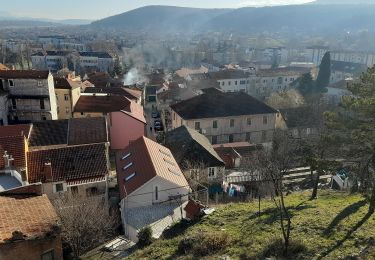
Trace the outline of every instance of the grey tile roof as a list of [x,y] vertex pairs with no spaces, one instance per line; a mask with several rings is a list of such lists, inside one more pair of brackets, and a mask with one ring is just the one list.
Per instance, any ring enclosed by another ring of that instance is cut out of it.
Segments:
[[165,146],[169,148],[174,156],[176,160],[183,169],[186,165],[186,161],[204,163],[207,167],[224,166],[224,163],[220,157],[216,152],[212,146],[210,142],[205,136],[194,130],[185,126],[182,126],[167,133],[165,139]]

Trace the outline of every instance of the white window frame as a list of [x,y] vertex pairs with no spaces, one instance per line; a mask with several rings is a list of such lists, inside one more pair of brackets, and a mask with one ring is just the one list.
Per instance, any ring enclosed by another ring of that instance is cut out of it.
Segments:
[[[53,183],[53,193],[61,193],[66,191],[66,188],[64,182],[55,182],[57,183]],[[62,189],[61,191],[57,191],[57,185],[61,185],[60,184],[62,185]]]

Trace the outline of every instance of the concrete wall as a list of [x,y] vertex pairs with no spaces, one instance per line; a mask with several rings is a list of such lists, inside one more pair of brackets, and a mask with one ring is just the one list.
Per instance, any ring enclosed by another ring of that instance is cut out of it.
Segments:
[[59,234],[57,237],[53,237],[36,240],[23,240],[11,243],[0,244],[0,260],[37,260],[41,259],[41,255],[51,250],[54,250],[54,259],[57,260],[63,259],[62,256],[62,247],[61,238]]
[[111,112],[108,117],[109,122],[108,122],[110,137],[111,149],[116,149],[114,150],[122,149],[126,148],[129,144],[130,141],[133,141],[145,135],[145,124],[142,122],[132,117],[125,113],[121,112]]

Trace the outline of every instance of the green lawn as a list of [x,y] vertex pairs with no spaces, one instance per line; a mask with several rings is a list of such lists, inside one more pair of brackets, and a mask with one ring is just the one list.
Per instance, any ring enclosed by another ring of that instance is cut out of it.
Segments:
[[[199,222],[187,227],[176,224],[165,237],[155,241],[152,245],[134,252],[130,258],[135,259],[217,259],[222,256],[228,256],[232,259],[261,259],[265,257],[274,255],[275,249],[270,246],[282,237],[277,213],[271,200],[263,200],[261,204],[262,212],[260,218],[256,214],[258,207],[257,202],[249,203],[230,204],[217,207],[216,211]],[[292,226],[291,237],[294,246],[300,248],[288,259],[344,259],[352,255],[361,256],[365,259],[375,259],[375,215],[370,216],[366,215],[368,207],[363,197],[359,195],[350,195],[346,193],[330,191],[319,191],[319,199],[309,202],[309,192],[295,193],[286,197],[286,203],[292,215]],[[182,253],[178,248],[180,241],[191,237],[195,247]],[[209,243],[213,245],[209,252],[197,255],[198,250],[202,251],[201,246],[205,246]]]

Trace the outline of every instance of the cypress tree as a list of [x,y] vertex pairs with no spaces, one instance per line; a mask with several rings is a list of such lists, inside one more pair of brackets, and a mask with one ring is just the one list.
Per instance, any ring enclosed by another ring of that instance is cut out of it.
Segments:
[[322,59],[321,63],[319,67],[319,71],[318,76],[316,82],[316,91],[317,93],[321,93],[325,92],[330,82],[331,72],[331,63],[330,52],[326,52]]

